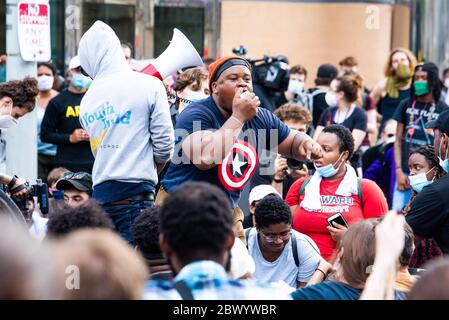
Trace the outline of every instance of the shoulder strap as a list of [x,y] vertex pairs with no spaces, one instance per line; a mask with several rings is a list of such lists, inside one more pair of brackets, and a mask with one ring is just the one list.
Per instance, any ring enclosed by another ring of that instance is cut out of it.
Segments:
[[303,194],[305,190],[305,188],[310,181],[311,178],[309,177],[305,179],[300,188],[299,192],[299,196],[300,198]]
[[250,232],[252,229],[253,228],[249,228],[245,230],[246,247],[248,250],[248,241]]
[[360,178],[357,179],[357,184],[358,196],[361,206],[363,212],[363,202],[362,189],[361,182],[362,184],[362,179]]
[[298,266],[299,268],[299,259],[298,255],[297,246],[296,237],[292,231],[291,236],[291,241],[292,251],[294,259],[297,268]]
[[185,282],[181,280],[173,283],[173,288],[177,290],[183,300],[194,300],[193,294]]

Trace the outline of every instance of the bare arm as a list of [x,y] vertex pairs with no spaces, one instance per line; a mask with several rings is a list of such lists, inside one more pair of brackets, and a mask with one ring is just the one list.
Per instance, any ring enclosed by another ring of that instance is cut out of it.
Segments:
[[374,103],[377,104],[384,94],[386,83],[386,79],[382,79],[384,80],[379,81],[373,89],[370,95],[370,96],[373,100]]
[[394,298],[394,287],[396,276],[398,269],[399,258],[404,247],[404,240],[405,234],[404,225],[405,221],[404,216],[393,211],[389,211],[385,216],[384,220],[375,228],[376,253],[374,263],[371,273],[366,282],[360,300],[381,300]]
[[354,149],[355,151],[358,150],[362,143],[366,135],[366,132],[358,129],[354,129],[352,132],[352,135],[354,139]]
[[307,134],[299,132],[295,130],[291,130],[289,135],[279,146],[278,150],[281,155],[299,160],[314,159],[320,158],[322,155],[322,151],[321,146],[312,139]]
[[242,97],[243,89],[239,89],[236,93],[233,102],[233,111],[231,115],[219,130],[213,132],[208,130],[203,130],[194,132],[185,139],[182,144],[182,149],[184,153],[195,166],[201,170],[208,170],[218,165],[231,150],[245,123],[254,117],[257,113],[257,109],[260,104],[258,97],[251,93]]
[[396,138],[394,145],[394,152],[396,178],[399,191],[400,190],[405,190],[409,188],[409,181],[402,169],[402,138],[404,130],[404,124],[399,122],[397,123]]
[[318,137],[324,128],[323,126],[317,126],[317,127],[314,133],[313,139],[316,141]]

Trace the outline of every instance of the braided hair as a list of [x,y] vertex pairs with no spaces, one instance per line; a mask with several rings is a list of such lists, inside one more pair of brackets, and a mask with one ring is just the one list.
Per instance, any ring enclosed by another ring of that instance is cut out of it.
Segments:
[[[412,151],[411,152],[409,157],[414,154],[419,154],[425,157],[426,161],[428,164],[430,168],[435,168],[435,174],[434,179],[436,180],[443,176],[445,173],[444,171],[439,164],[439,160],[437,156],[435,155],[434,148],[432,145],[426,145],[428,146],[423,146],[416,149]],[[408,204],[404,207],[403,211],[407,214],[411,207],[411,204],[416,196],[417,194],[414,190]]]

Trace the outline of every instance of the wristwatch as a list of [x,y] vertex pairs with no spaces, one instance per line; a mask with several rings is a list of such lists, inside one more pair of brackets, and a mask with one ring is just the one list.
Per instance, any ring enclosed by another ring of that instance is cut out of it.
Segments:
[[274,178],[273,180],[277,183],[281,183],[285,180],[283,179],[278,179]]

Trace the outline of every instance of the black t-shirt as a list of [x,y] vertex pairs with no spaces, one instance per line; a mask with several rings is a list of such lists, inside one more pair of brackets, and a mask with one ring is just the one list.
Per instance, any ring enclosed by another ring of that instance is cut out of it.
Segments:
[[449,173],[435,181],[435,182],[423,188],[423,190],[416,196],[411,205],[410,210],[406,216],[406,220],[413,230],[415,234],[423,238],[434,238],[444,254],[449,254]]
[[77,94],[73,93],[68,90],[64,90],[50,101],[46,109],[41,128],[41,141],[51,143],[57,145],[56,165],[64,167],[74,172],[83,171],[91,173],[93,168],[94,158],[91,151],[90,144],[87,140],[77,143],[70,143],[69,137],[75,129],[82,128],[79,120],[80,108],[80,102],[85,94]]
[[[357,129],[364,131],[368,130],[367,129],[367,116],[366,111],[356,106],[352,112],[340,125],[341,125],[347,128],[352,132],[352,130]],[[333,107],[325,110],[321,116],[317,125],[325,127],[332,124],[337,124],[335,121],[335,115],[337,111],[338,107]]]
[[419,102],[411,103],[411,99],[404,99],[399,105],[393,117],[393,119],[404,125],[404,132],[402,138],[402,164],[401,162],[402,169],[405,173],[409,173],[408,166],[408,161],[409,155],[412,150],[421,146],[429,145],[433,145],[433,136],[428,133],[424,126],[428,121],[437,119],[439,114],[446,108],[446,105],[440,101],[436,104],[423,104]]

